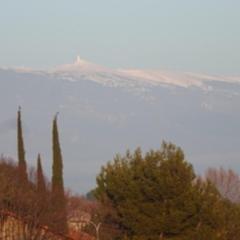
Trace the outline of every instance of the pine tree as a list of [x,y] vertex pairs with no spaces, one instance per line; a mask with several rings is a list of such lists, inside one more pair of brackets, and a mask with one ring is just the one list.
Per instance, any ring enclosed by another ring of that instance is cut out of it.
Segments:
[[38,154],[37,163],[37,190],[40,195],[45,195],[46,191],[46,185],[43,172],[41,162],[41,158],[40,154]]
[[[153,240],[157,239],[161,236],[164,239],[217,239],[223,209],[221,200],[219,200],[219,194],[207,184],[196,183],[195,174],[191,164],[186,161],[182,150],[176,146],[170,143],[163,143],[161,149],[154,151],[153,150],[143,155],[139,148],[132,154],[128,151],[125,156],[117,155],[113,162],[106,165],[101,171],[97,178],[97,187],[95,190],[95,196],[103,205],[103,212],[104,224],[120,229],[122,235],[126,234],[131,239]],[[201,237],[197,237],[201,233]]]
[[23,135],[22,130],[21,113],[21,107],[19,107],[17,115],[17,136],[18,154],[18,159],[19,177],[20,183],[26,183],[28,179],[27,174],[27,166],[25,158],[25,153]]
[[52,204],[54,220],[54,224],[53,228],[57,231],[59,232],[66,233],[67,231],[66,207],[66,201],[64,193],[63,172],[63,166],[62,155],[59,141],[59,137],[57,123],[57,115],[53,119],[52,138],[53,162],[52,171]]

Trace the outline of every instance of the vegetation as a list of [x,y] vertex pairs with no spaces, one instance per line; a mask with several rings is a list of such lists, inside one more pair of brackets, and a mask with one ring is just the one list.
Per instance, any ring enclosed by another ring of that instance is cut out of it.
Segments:
[[[35,230],[42,226],[48,224],[48,220],[50,216],[48,209],[50,202],[46,197],[44,200],[44,205],[41,196],[37,193],[37,188],[34,182],[29,180],[24,183],[24,187],[21,187],[18,178],[18,174],[19,168],[14,164],[12,160],[2,157],[0,160],[0,213],[1,219],[0,230],[0,234],[2,234],[5,218],[2,217],[10,214],[14,216],[14,220],[21,219],[23,224],[25,222],[28,230],[23,232],[21,227],[18,226],[21,221],[14,221],[14,224],[10,225],[11,229],[12,229],[9,234],[15,233],[20,238],[26,240],[31,239],[30,236],[35,236],[35,239],[40,239],[36,237],[42,234],[38,231]],[[15,238],[10,238],[10,234],[9,239],[13,239]]]
[[230,200],[231,201],[236,203],[240,203],[240,179],[237,173],[230,169],[228,170],[221,168],[217,169],[212,168],[208,169],[205,175],[205,178],[209,180],[218,190],[221,195],[225,198]]
[[[164,142],[159,150],[151,150],[144,155],[139,147],[132,153],[128,150],[124,156],[118,155],[109,163],[103,166],[97,178],[97,186],[87,194],[87,198],[66,193],[64,189],[63,164],[57,121],[57,115],[53,118],[52,133],[52,149],[53,159],[51,183],[45,178],[40,154],[38,154],[36,171],[34,170],[28,173],[26,160],[22,127],[21,112],[20,107],[17,113],[17,133],[18,165],[13,160],[2,156],[0,160],[0,239],[6,238],[6,229],[12,236],[8,235],[8,239],[70,239],[64,235],[70,233],[76,239],[91,239],[91,236],[98,240],[153,240],[157,239],[176,240],[238,240],[240,233],[240,178],[233,170],[215,169],[209,169],[203,178],[196,176],[192,165],[186,161],[183,150],[171,143]],[[8,221],[8,228],[5,227]]]
[[[101,172],[97,178],[97,187],[95,191],[96,198],[106,207],[110,209],[106,215],[105,220],[105,224],[111,224],[119,230],[116,237],[134,239],[157,239],[161,236],[162,239],[180,239],[184,240],[191,239],[235,239],[229,236],[229,234],[235,232],[235,236],[239,235],[239,227],[236,227],[236,217],[240,222],[239,207],[222,198],[214,186],[209,182],[197,178],[191,165],[187,163],[184,157],[183,151],[179,148],[172,144],[163,143],[160,150],[148,152],[144,157],[139,148],[132,154],[128,151],[124,157],[117,155],[113,162],[102,168]],[[233,211],[235,216],[233,219]]]
[[54,219],[55,220],[52,226],[56,231],[66,233],[67,231],[67,227],[66,206],[66,201],[64,192],[63,173],[63,166],[61,150],[59,141],[59,137],[57,123],[57,115],[56,115],[53,121],[52,136],[53,158],[53,163],[52,172],[53,170],[52,179],[52,208]]
[[21,109],[20,106],[17,115],[17,137],[18,155],[18,159],[19,177],[19,181],[22,183],[26,183],[27,181],[27,167],[25,158],[25,154],[24,143],[22,130],[21,113]]
[[39,155],[38,153],[37,164],[37,189],[38,193],[42,196],[46,195],[46,190],[47,192],[45,180],[42,168],[41,159],[40,153]]
[[[3,237],[2,232],[7,227],[4,227],[4,221],[10,218],[12,222],[16,222],[16,224],[10,224],[14,228],[12,232],[18,235],[18,238],[25,239],[54,239],[52,232],[59,237],[59,234],[67,233],[66,204],[63,181],[63,169],[61,152],[58,133],[56,116],[54,119],[53,124],[53,175],[51,184],[48,183],[43,172],[40,153],[38,154],[36,171],[32,170],[28,175],[25,157],[24,141],[23,136],[21,114],[21,109],[19,108],[17,115],[17,135],[18,157],[18,163],[17,167],[13,161],[2,156],[0,160],[0,222],[0,237]],[[18,222],[26,224],[26,226],[18,227]],[[43,230],[43,226],[48,226],[47,229]],[[15,239],[17,236],[10,236]],[[46,236],[43,232],[48,234]]]

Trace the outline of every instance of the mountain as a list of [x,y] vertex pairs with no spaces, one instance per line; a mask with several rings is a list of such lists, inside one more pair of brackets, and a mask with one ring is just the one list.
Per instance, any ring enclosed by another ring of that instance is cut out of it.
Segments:
[[26,148],[26,154],[29,164],[35,165],[37,153],[41,152],[43,156],[43,165],[49,177],[51,173],[51,125],[54,114],[60,111],[59,122],[59,128],[64,161],[64,172],[67,186],[78,192],[85,192],[94,186],[95,177],[103,164],[112,159],[116,153],[124,153],[128,147],[133,150],[140,145],[144,151],[153,148],[158,148],[163,140],[172,141],[183,148],[189,161],[193,163],[196,170],[200,173],[210,166],[219,166],[230,167],[240,172],[239,162],[240,158],[239,144],[240,128],[240,76],[227,76],[207,75],[187,72],[183,73],[154,70],[124,69],[111,69],[91,63],[78,57],[74,63],[60,66],[46,70],[35,70],[27,68],[0,68],[0,107],[1,111],[0,120],[0,153],[16,157],[16,113],[18,106],[22,105]]

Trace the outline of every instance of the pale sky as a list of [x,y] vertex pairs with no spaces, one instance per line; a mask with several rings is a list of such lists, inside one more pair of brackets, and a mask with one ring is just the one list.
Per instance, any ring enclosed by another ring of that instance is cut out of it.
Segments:
[[240,75],[240,0],[234,0],[123,0],[43,0],[39,1],[27,0],[0,0],[0,66],[21,66],[37,68],[49,68],[55,65],[72,62],[78,54],[83,58],[102,65],[117,68],[141,68],[204,72],[208,73]]

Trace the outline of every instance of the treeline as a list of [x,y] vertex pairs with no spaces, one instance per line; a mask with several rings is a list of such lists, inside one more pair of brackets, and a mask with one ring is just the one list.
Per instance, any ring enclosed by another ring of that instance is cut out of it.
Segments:
[[48,226],[53,232],[67,234],[67,219],[66,204],[67,204],[64,191],[62,154],[61,153],[57,123],[57,115],[53,118],[52,133],[52,150],[53,154],[52,173],[52,180],[50,184],[46,179],[43,172],[40,154],[36,157],[37,163],[36,171],[28,172],[27,162],[26,160],[21,115],[21,109],[19,108],[17,115],[17,139],[18,163],[16,164],[9,159],[7,159],[2,156],[0,160],[0,211],[4,212],[8,211],[13,213],[25,220],[29,222],[33,229],[39,226]]

